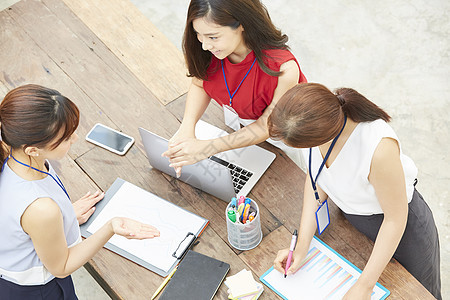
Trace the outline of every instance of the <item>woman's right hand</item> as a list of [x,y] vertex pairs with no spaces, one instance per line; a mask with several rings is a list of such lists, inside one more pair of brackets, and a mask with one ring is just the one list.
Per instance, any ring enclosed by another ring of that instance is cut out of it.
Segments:
[[[274,261],[274,268],[278,271],[283,274],[285,273],[285,269],[286,263],[289,253],[289,249],[287,248],[278,251],[277,256]],[[296,251],[294,251],[292,256],[291,265],[287,272],[287,275],[291,275],[297,272],[301,265],[301,264],[305,257],[306,256]]]
[[[186,140],[191,138],[195,138],[195,131],[191,129],[186,129],[183,125],[182,123],[179,128],[169,141],[168,146],[169,144],[168,151],[171,147],[171,145],[173,145],[177,144],[181,141]],[[181,176],[181,171],[182,167],[174,167],[176,174],[177,178]],[[167,152],[167,151],[162,154],[162,156],[166,156]]]
[[123,217],[116,217],[111,220],[112,229],[114,233],[125,237],[128,239],[149,239],[160,236],[160,231],[151,225],[145,224],[135,220]]

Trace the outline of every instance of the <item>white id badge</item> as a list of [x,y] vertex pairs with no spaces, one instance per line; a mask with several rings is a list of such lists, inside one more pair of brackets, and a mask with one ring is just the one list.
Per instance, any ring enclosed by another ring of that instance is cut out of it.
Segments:
[[316,212],[316,219],[319,236],[325,230],[330,223],[330,220],[328,206],[327,200],[325,200],[319,207]]
[[237,114],[233,108],[227,105],[223,105],[224,113],[225,124],[231,128],[235,131],[239,130],[240,129],[240,125],[239,118]]

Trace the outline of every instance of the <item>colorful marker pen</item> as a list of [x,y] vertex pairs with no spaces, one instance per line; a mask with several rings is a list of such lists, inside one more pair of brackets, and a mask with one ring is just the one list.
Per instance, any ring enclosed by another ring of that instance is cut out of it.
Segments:
[[242,216],[244,213],[244,203],[241,203],[238,207],[237,218],[235,219],[240,220],[241,220]]
[[234,223],[236,222],[236,212],[234,210],[230,210],[227,212],[229,220]]
[[245,224],[248,218],[249,214],[250,204],[245,204],[244,210],[242,215],[241,217],[241,221],[244,225]]
[[236,197],[232,197],[231,202],[231,207],[237,207],[238,205],[237,206],[237,201]]
[[294,230],[294,232],[292,236],[289,252],[288,257],[286,262],[284,278],[286,278],[288,269],[290,268],[293,252],[296,246],[298,234],[297,230]]
[[244,196],[240,196],[238,202],[238,206],[242,203],[244,203],[245,199],[245,197]]

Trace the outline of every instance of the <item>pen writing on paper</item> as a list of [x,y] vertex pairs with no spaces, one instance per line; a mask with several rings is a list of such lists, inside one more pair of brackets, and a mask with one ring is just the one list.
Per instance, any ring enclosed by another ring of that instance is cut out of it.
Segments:
[[297,230],[294,230],[294,232],[292,236],[289,252],[285,267],[285,271],[284,278],[286,278],[288,269],[289,269],[291,264],[293,252],[296,246],[298,234]]

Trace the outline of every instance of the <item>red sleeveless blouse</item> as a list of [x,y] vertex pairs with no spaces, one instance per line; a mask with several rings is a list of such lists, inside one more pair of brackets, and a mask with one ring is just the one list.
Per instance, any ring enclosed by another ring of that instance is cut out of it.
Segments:
[[[256,61],[253,67],[234,96],[232,102],[232,106],[241,119],[258,119],[263,113],[265,109],[272,101],[274,93],[278,83],[278,77],[266,74],[259,66]],[[209,96],[221,105],[229,105],[230,97],[226,87],[220,61],[213,55],[211,63],[208,69],[208,80],[203,81],[203,88]],[[235,64],[231,63],[227,58],[223,59],[223,63],[227,82],[231,95],[234,92],[254,61],[255,56],[252,50],[242,62]],[[268,57],[266,64],[269,68],[275,71],[279,71],[282,64],[290,60],[294,60],[297,64],[300,72],[299,83],[307,82],[306,78],[302,72],[296,59],[290,51],[280,49],[264,50],[264,52]],[[211,70],[217,70],[210,75]]]

